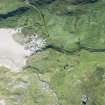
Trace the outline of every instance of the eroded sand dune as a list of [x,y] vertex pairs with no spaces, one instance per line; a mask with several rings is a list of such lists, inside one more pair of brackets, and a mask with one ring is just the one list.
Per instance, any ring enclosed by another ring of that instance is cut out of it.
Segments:
[[13,35],[17,33],[17,30],[13,29],[7,29],[1,28],[0,31],[0,66],[4,66],[12,70],[17,71],[21,70],[22,68],[25,64],[26,60],[25,55],[24,46],[23,46],[18,43],[13,39]]

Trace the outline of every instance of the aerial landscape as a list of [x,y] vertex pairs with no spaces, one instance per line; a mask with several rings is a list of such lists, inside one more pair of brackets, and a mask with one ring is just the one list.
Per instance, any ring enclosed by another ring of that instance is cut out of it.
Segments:
[[105,105],[105,0],[0,0],[0,105]]

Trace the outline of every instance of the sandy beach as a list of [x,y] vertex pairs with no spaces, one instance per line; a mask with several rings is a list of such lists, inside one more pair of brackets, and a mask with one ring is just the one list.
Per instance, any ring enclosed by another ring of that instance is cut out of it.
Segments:
[[20,71],[25,64],[26,62],[24,47],[25,46],[23,46],[18,43],[13,39],[13,35],[17,33],[17,30],[15,29],[1,28],[0,31],[0,66],[3,66],[9,68],[11,70],[16,71]]

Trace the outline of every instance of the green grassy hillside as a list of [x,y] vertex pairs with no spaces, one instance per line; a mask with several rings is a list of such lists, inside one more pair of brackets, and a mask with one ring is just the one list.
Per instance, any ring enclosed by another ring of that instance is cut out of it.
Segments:
[[[73,0],[45,0],[40,1],[36,0],[31,0],[31,5],[26,4],[23,0],[0,0],[0,27],[22,27],[23,29],[22,31],[24,35],[29,35],[34,32],[47,39],[47,47],[41,51],[30,57],[27,62],[27,65],[22,72],[16,73],[11,72],[4,68],[0,68],[0,79],[1,77],[0,86],[0,97],[6,100],[7,105],[81,105],[81,95],[87,95],[89,99],[87,105],[104,105],[105,103],[105,43],[105,12],[104,14],[105,6],[105,0],[99,0],[93,3],[88,0],[88,2],[76,2],[75,4]],[[28,8],[27,10],[21,13],[15,11],[22,7]],[[13,12],[13,15],[10,13]]]

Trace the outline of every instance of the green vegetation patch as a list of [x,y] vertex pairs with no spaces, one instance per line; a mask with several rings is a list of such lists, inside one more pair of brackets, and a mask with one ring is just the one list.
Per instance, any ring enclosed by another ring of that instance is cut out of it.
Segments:
[[38,74],[33,73],[31,69],[28,69],[19,73],[14,73],[9,70],[5,68],[1,67],[0,70],[0,98],[4,100],[6,104],[7,105],[31,105],[29,104],[34,105],[43,105],[43,102],[46,105],[54,104],[56,103],[56,99],[54,95],[49,91],[44,91],[43,88],[42,82],[40,81],[37,75]]
[[22,0],[0,0],[0,14],[5,14],[18,8],[24,6],[24,4]]
[[55,92],[58,99],[59,104],[64,105],[74,105],[81,104],[81,96],[83,95],[87,95],[89,99],[88,101],[88,105],[94,105],[94,102],[96,105],[99,104],[104,104],[104,91],[105,85],[104,86],[105,61],[105,56],[104,52],[100,53],[96,52],[97,53],[91,53],[87,51],[83,50],[81,52],[74,55],[67,55],[50,49],[36,55],[32,56],[28,62],[29,66],[32,70],[33,71],[42,74],[41,77],[42,75],[43,80],[47,80],[50,81],[49,83],[53,90]]
[[67,55],[51,49],[49,49],[47,50],[37,54],[30,57],[27,63],[27,65],[30,65],[28,66],[34,69],[38,72],[42,74],[49,73],[53,73],[57,71],[63,71],[61,70],[69,71],[70,71],[70,70],[73,66],[73,69],[75,65],[79,63],[79,60],[78,55]]
[[[47,38],[48,40],[48,44],[58,48],[61,49],[70,51],[72,50],[79,49],[80,47],[84,48],[83,47],[94,49],[103,49],[105,48],[104,45],[105,44],[104,37],[104,16],[105,18],[104,11],[104,6],[105,2],[101,0],[94,3],[90,3],[82,4],[75,5],[69,2],[69,3],[66,1],[56,1],[49,4],[43,5],[26,5],[31,9],[20,15],[16,15],[12,17],[9,17],[5,19],[0,20],[0,26],[9,27],[24,27],[23,31],[25,34],[34,33],[34,32]],[[26,4],[22,1],[16,0],[12,4],[9,2],[13,2],[10,0],[8,2],[6,1],[2,1],[0,5],[4,7],[0,7],[2,8],[1,11],[4,10],[4,11],[9,9],[6,8],[12,9],[8,11],[12,11],[16,9],[14,7],[18,8],[22,6],[19,4],[24,5]],[[8,5],[7,4],[11,6],[3,6],[4,5]]]
[[59,100],[59,103],[62,105],[74,105],[81,104],[81,96],[83,95],[87,95],[89,99],[87,104],[90,105],[99,104],[103,104],[105,103],[104,99],[105,95],[103,92],[104,92],[105,84],[104,82],[105,78],[104,79],[105,71],[105,54],[103,53],[91,53],[84,51],[83,50],[80,54],[80,59],[79,64],[74,66],[74,70],[73,68],[72,71],[68,72],[64,70],[56,72],[52,77],[51,80],[51,84],[56,92]]
[[[105,1],[101,0],[95,3],[89,4],[82,4],[76,5],[69,3],[67,3],[62,0],[61,2],[57,1],[50,4],[41,6],[33,8],[29,6],[30,8],[28,11],[20,15],[15,15],[15,16],[0,20],[0,27],[24,27],[23,33],[29,35],[35,32],[43,36],[48,40],[48,44],[54,47],[52,50],[51,48],[47,49],[47,48],[43,51],[31,56],[27,62],[27,65],[21,73],[14,73],[10,72],[4,68],[1,68],[0,77],[2,81],[0,81],[0,94],[6,101],[9,105],[48,105],[52,105],[52,103],[55,105],[56,101],[52,99],[56,97],[58,105],[76,105],[81,104],[81,95],[87,95],[89,99],[87,105],[104,105],[105,101],[104,102],[105,96],[104,92],[105,86],[105,52],[98,52],[99,50],[95,52],[89,52],[87,48],[94,49],[104,49],[105,40],[104,23],[105,23],[104,16],[105,18],[104,9]],[[7,1],[3,0],[0,5],[1,11],[3,13],[7,12],[7,8],[9,8],[9,11],[12,11],[18,7],[20,7],[21,1],[15,0],[14,5],[9,3],[14,1],[10,0]],[[53,93],[51,93],[42,92],[43,90],[41,86],[43,80],[47,81]],[[62,53],[55,50],[63,49],[69,51],[79,48],[84,48],[88,51],[82,50],[73,54]],[[52,94],[56,94],[53,97]],[[6,5],[9,4],[10,7]]]

